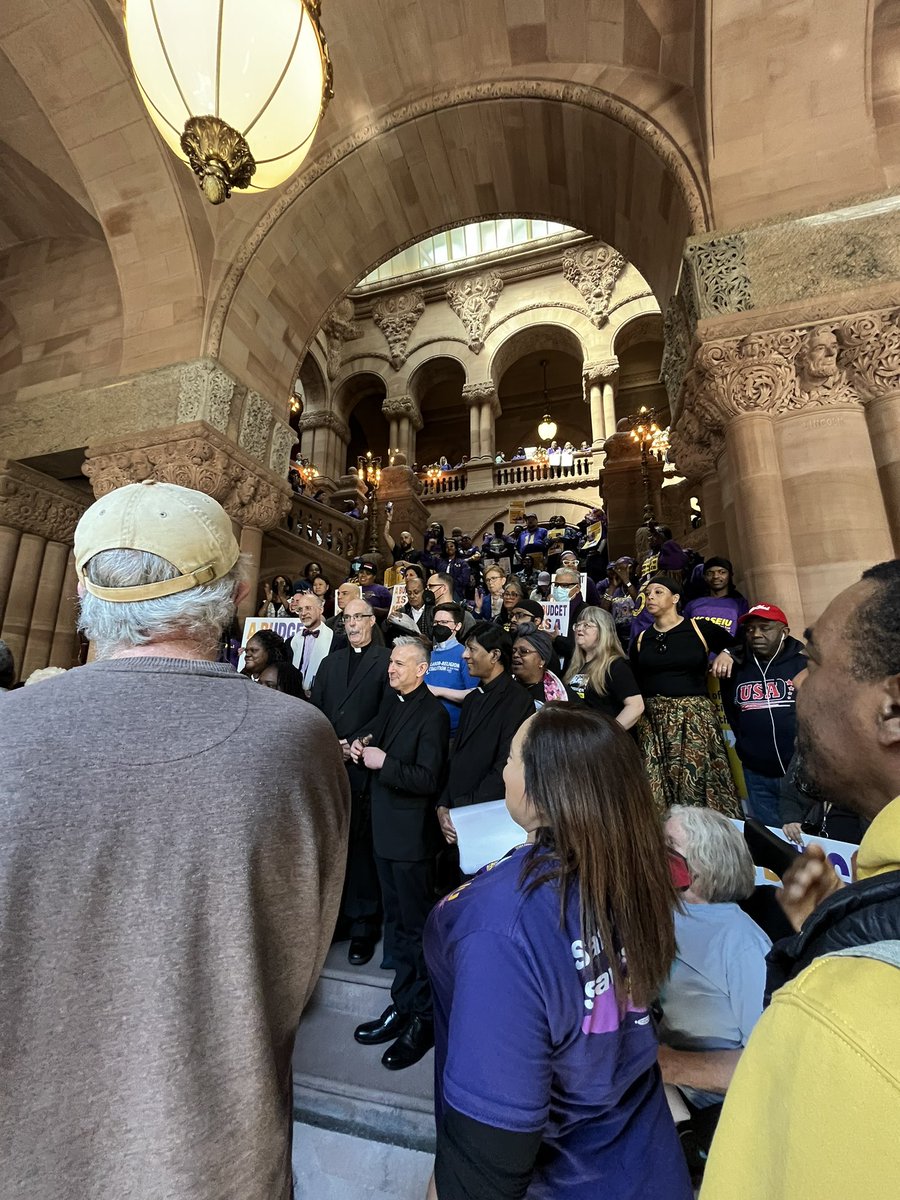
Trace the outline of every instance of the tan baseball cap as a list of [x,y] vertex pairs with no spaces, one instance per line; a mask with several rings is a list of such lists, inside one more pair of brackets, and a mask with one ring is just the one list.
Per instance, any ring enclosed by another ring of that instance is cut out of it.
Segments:
[[[91,595],[112,602],[134,602],[173,595],[222,578],[230,571],[239,558],[240,549],[233,532],[230,518],[218,502],[204,493],[177,485],[151,480],[116,488],[89,507],[78,523],[74,537],[74,552],[78,577]],[[115,588],[98,586],[85,577],[84,567],[95,554],[111,549],[128,549],[151,553],[170,562],[182,573],[173,579],[133,586]]]

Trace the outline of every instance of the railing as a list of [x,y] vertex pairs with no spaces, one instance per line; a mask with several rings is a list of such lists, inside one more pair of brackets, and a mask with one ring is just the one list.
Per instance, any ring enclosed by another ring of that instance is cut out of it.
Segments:
[[362,548],[365,529],[365,521],[345,516],[328,506],[302,496],[294,495],[290,512],[286,520],[287,526],[291,532],[314,545],[350,560]]
[[565,465],[528,461],[498,465],[494,469],[494,482],[496,487],[517,486],[538,482],[548,482],[566,479],[586,481],[595,474],[592,455],[576,455]]
[[458,493],[466,490],[467,480],[467,471],[463,469],[457,471],[445,472],[432,481],[423,476],[423,497],[434,496],[439,496]]

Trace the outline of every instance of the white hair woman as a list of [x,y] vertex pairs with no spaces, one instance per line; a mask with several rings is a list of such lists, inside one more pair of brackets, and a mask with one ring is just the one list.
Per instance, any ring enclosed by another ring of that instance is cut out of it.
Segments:
[[720,1102],[751,1032],[762,1012],[769,938],[738,905],[754,891],[755,868],[743,838],[734,822],[712,809],[674,805],[666,814],[665,831],[670,852],[684,860],[691,882],[682,895],[686,905],[675,917],[677,955],[661,997],[664,1016],[660,1031],[660,1061],[665,1082],[676,1085],[697,1108]]
[[590,707],[601,711],[627,729],[633,728],[644,712],[644,702],[630,666],[624,654],[613,617],[607,611],[595,606],[587,606],[582,609],[573,628],[575,649],[570,667],[565,676],[565,682],[576,695]]

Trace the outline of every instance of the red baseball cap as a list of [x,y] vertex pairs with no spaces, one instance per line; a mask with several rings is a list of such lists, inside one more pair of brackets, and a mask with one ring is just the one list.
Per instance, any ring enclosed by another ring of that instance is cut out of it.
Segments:
[[787,618],[782,610],[777,606],[766,604],[757,604],[750,609],[738,619],[738,624],[743,624],[748,620],[755,617],[766,620],[770,620],[782,623],[787,626],[788,622]]

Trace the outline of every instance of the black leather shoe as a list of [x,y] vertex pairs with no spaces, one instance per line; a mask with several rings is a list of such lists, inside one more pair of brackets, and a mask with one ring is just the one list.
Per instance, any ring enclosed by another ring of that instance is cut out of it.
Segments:
[[398,1038],[407,1028],[410,1022],[410,1017],[406,1014],[400,1014],[393,1004],[387,1007],[378,1019],[364,1023],[357,1027],[354,1033],[355,1040],[362,1045],[376,1045]]
[[388,1070],[402,1070],[418,1062],[434,1045],[434,1027],[432,1021],[417,1015],[412,1017],[406,1030],[382,1056],[382,1063]]
[[348,960],[351,965],[360,966],[369,962],[373,956],[374,952],[374,943],[369,939],[360,937],[351,939],[348,954]]

